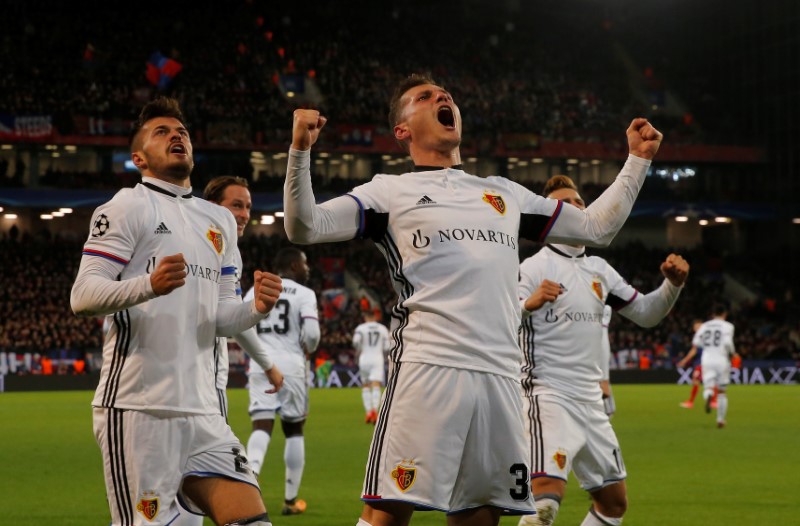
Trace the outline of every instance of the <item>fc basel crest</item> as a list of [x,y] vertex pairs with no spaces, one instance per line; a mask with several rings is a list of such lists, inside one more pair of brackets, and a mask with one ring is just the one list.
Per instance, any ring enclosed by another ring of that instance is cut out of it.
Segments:
[[159,499],[156,497],[152,497],[148,498],[142,498],[137,504],[136,509],[149,521],[153,521],[158,514],[159,510]]
[[603,301],[603,289],[602,284],[599,278],[600,277],[595,276],[593,279],[592,284],[592,288],[595,293],[600,300]]
[[559,450],[554,454],[553,458],[557,465],[558,465],[559,469],[564,470],[566,465],[566,459],[567,461],[566,454],[565,454]]
[[490,193],[489,191],[484,191],[483,197],[483,201],[488,203],[496,210],[502,215],[504,215],[506,211],[506,206],[502,195]]
[[207,233],[207,237],[210,241],[216,252],[221,255],[224,249],[224,239],[221,232],[213,227],[209,227]]
[[394,478],[400,490],[405,492],[412,487],[416,479],[416,468],[414,467],[398,464],[391,474],[392,478]]

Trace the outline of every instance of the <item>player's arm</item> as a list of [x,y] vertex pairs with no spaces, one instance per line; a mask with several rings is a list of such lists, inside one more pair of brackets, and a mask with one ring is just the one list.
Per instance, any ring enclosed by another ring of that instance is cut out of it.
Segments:
[[671,310],[678,298],[689,273],[689,265],[681,256],[671,253],[661,265],[660,269],[665,279],[659,288],[645,295],[636,294],[632,301],[618,311],[619,313],[642,327],[648,328],[657,325]]
[[311,183],[310,164],[310,151],[326,121],[325,117],[321,116],[318,111],[298,109],[294,111],[292,147],[289,152],[286,178],[284,189],[284,224],[287,236],[293,243],[304,244],[348,240],[354,238],[358,232],[360,221],[360,208],[356,200],[349,196],[340,196],[317,206]]
[[356,330],[353,335],[352,340],[352,346],[355,352],[354,359],[357,363],[359,358],[362,351],[362,344],[363,336],[360,330]]
[[683,359],[679,363],[678,361],[677,367],[684,368],[687,364],[691,362],[691,361],[697,353],[697,346],[692,345],[691,349]]
[[629,146],[629,156],[614,182],[584,211],[571,206],[560,206],[554,213],[558,215],[552,219],[543,233],[545,239],[549,242],[607,247],[625,222],[644,182],[648,168],[660,146],[663,136],[645,118],[638,118],[633,120],[626,132]]
[[321,332],[318,319],[314,318],[304,318],[301,333],[301,341],[304,349],[307,355],[313,354],[319,345],[321,337]]
[[545,279],[539,285],[527,298],[522,299],[521,305],[522,307],[523,317],[527,317],[533,312],[540,309],[547,303],[555,301],[561,293],[561,287],[558,283]]
[[282,388],[284,380],[283,374],[274,362],[258,336],[255,328],[252,327],[234,336],[235,340],[246,353],[263,369],[273,388],[266,391],[268,393],[274,393],[278,391]]
[[280,277],[267,272],[255,271],[252,301],[242,302],[241,298],[236,292],[236,285],[235,268],[224,267],[220,281],[220,288],[216,322],[216,333],[220,336],[233,337],[254,325],[269,313],[279,298],[282,286]]
[[81,261],[79,270],[71,291],[70,302],[73,312],[79,316],[103,316],[117,312],[145,302],[156,297],[158,294],[151,281],[152,275],[144,275],[123,281],[116,280],[122,269],[123,264],[104,258],[91,255],[83,255]]

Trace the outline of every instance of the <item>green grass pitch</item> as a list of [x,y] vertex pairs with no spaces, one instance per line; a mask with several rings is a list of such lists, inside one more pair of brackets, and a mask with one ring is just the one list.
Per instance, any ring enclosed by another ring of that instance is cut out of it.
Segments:
[[[710,526],[737,524],[770,525],[799,524],[800,509],[800,390],[797,386],[731,386],[728,428],[716,429],[713,415],[706,415],[699,403],[692,411],[677,406],[688,394],[689,386],[659,385],[616,385],[614,389],[619,413],[613,419],[628,470],[629,506],[625,525]],[[49,524],[64,526],[102,526],[109,523],[102,478],[100,455],[91,431],[91,392],[0,393],[0,525]],[[372,427],[363,423],[360,393],[357,389],[312,390],[311,413],[306,429],[306,468],[300,494],[308,503],[308,511],[302,516],[283,517],[279,514],[283,493],[283,437],[279,430],[275,433],[260,482],[275,525],[316,526],[354,526],[361,509],[359,495]],[[571,481],[556,524],[579,525],[589,505],[588,496]],[[247,392],[240,389],[229,391],[231,426],[245,444],[251,427],[246,412]],[[444,516],[438,512],[416,513],[411,524],[445,524]],[[516,519],[503,518],[502,526],[516,525]]]

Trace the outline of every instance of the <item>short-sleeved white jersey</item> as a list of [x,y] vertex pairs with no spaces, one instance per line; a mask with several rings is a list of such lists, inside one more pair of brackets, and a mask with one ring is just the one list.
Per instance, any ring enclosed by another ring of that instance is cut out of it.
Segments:
[[93,402],[96,407],[148,410],[163,410],[192,414],[220,413],[215,388],[216,358],[214,354],[217,311],[222,276],[235,273],[236,224],[232,214],[223,208],[192,196],[191,191],[147,176],[134,188],[121,190],[107,203],[97,208],[93,216],[89,237],[83,249],[84,256],[103,257],[120,265],[119,280],[131,279],[153,272],[162,257],[182,253],[187,263],[186,284],[170,293],[115,313],[104,343],[101,377]]
[[[309,319],[318,320],[318,312],[316,296],[313,290],[300,284],[290,278],[282,278],[283,289],[276,304],[267,316],[256,325],[257,332],[274,361],[284,376],[305,376],[307,367],[305,351],[303,347],[303,328],[304,320]],[[263,369],[253,360],[249,361],[249,374],[258,373],[263,374]],[[253,297],[252,287],[245,296],[245,301],[250,301]]]
[[520,237],[537,240],[544,239],[561,211],[561,202],[538,196],[518,184],[501,177],[480,178],[455,168],[441,169],[417,167],[420,171],[397,176],[378,174],[373,180],[354,189],[350,194],[361,208],[360,235],[372,239],[386,258],[398,301],[392,312],[391,329],[393,344],[390,356],[393,361],[423,363],[488,372],[513,377],[519,374],[520,354],[516,336],[521,314],[517,299],[518,241]]
[[713,319],[703,323],[696,332],[692,341],[692,345],[702,349],[701,366],[705,367],[706,363],[724,363],[729,362],[731,357],[735,353],[734,338],[734,328],[733,324],[725,320],[719,319]]
[[588,256],[572,247],[560,245],[546,245],[538,253],[522,262],[520,268],[519,298],[528,298],[545,279],[561,284],[562,291],[556,301],[547,303],[524,320],[520,332],[520,345],[523,351],[522,383],[525,390],[534,394],[555,394],[580,401],[590,402],[601,399],[602,393],[598,382],[602,379],[602,346],[603,330],[602,323],[606,302],[614,309],[620,309],[634,300],[638,292],[629,284],[601,257]]
[[390,337],[387,327],[376,321],[371,321],[358,325],[355,330],[352,341],[354,347],[359,353],[359,363],[383,363],[385,354],[390,350]]

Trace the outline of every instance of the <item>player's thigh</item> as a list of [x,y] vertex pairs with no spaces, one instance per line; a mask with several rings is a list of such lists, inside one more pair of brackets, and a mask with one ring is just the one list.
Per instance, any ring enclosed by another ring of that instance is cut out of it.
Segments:
[[[221,415],[199,415],[194,418],[192,453],[186,462],[184,482],[178,496],[183,507],[191,512],[212,514],[216,511],[217,493],[229,497],[231,493],[236,493],[235,501],[244,503],[260,501],[260,493],[256,478],[249,465],[245,453],[245,448],[234,434]],[[244,504],[242,510],[249,510],[258,507]],[[203,500],[195,501],[194,496],[198,496]],[[234,517],[232,520],[243,517]]]
[[182,491],[183,495],[188,498],[217,524],[227,524],[242,519],[256,516],[266,511],[258,488],[243,482],[216,477],[211,478],[205,477],[190,476],[184,480]]
[[102,453],[108,502],[112,517],[111,524],[141,524],[164,525],[172,521],[179,512],[175,502],[181,478],[182,466],[187,456],[190,431],[186,417],[160,418],[144,412],[104,408],[94,408],[93,419],[95,436]]
[[359,371],[362,383],[362,385],[366,386],[374,382],[378,382],[383,384],[385,380],[384,375],[384,367],[382,362],[372,361],[362,361],[359,366]]
[[279,412],[283,422],[299,422],[306,419],[309,411],[309,403],[308,388],[305,377],[295,376],[284,376],[284,387],[277,393],[280,404]]
[[626,479],[627,474],[619,443],[608,417],[604,412],[602,401],[585,405],[586,444],[573,460],[572,468],[582,488],[591,492]]
[[713,363],[709,363],[702,366],[702,371],[703,383],[706,388],[709,388],[719,386],[722,380],[723,368],[721,364]]
[[577,404],[564,398],[550,394],[543,395],[526,395],[523,400],[523,411],[525,426],[525,432],[531,461],[531,475],[533,479],[544,476],[566,481],[575,457],[586,444],[585,424]]

